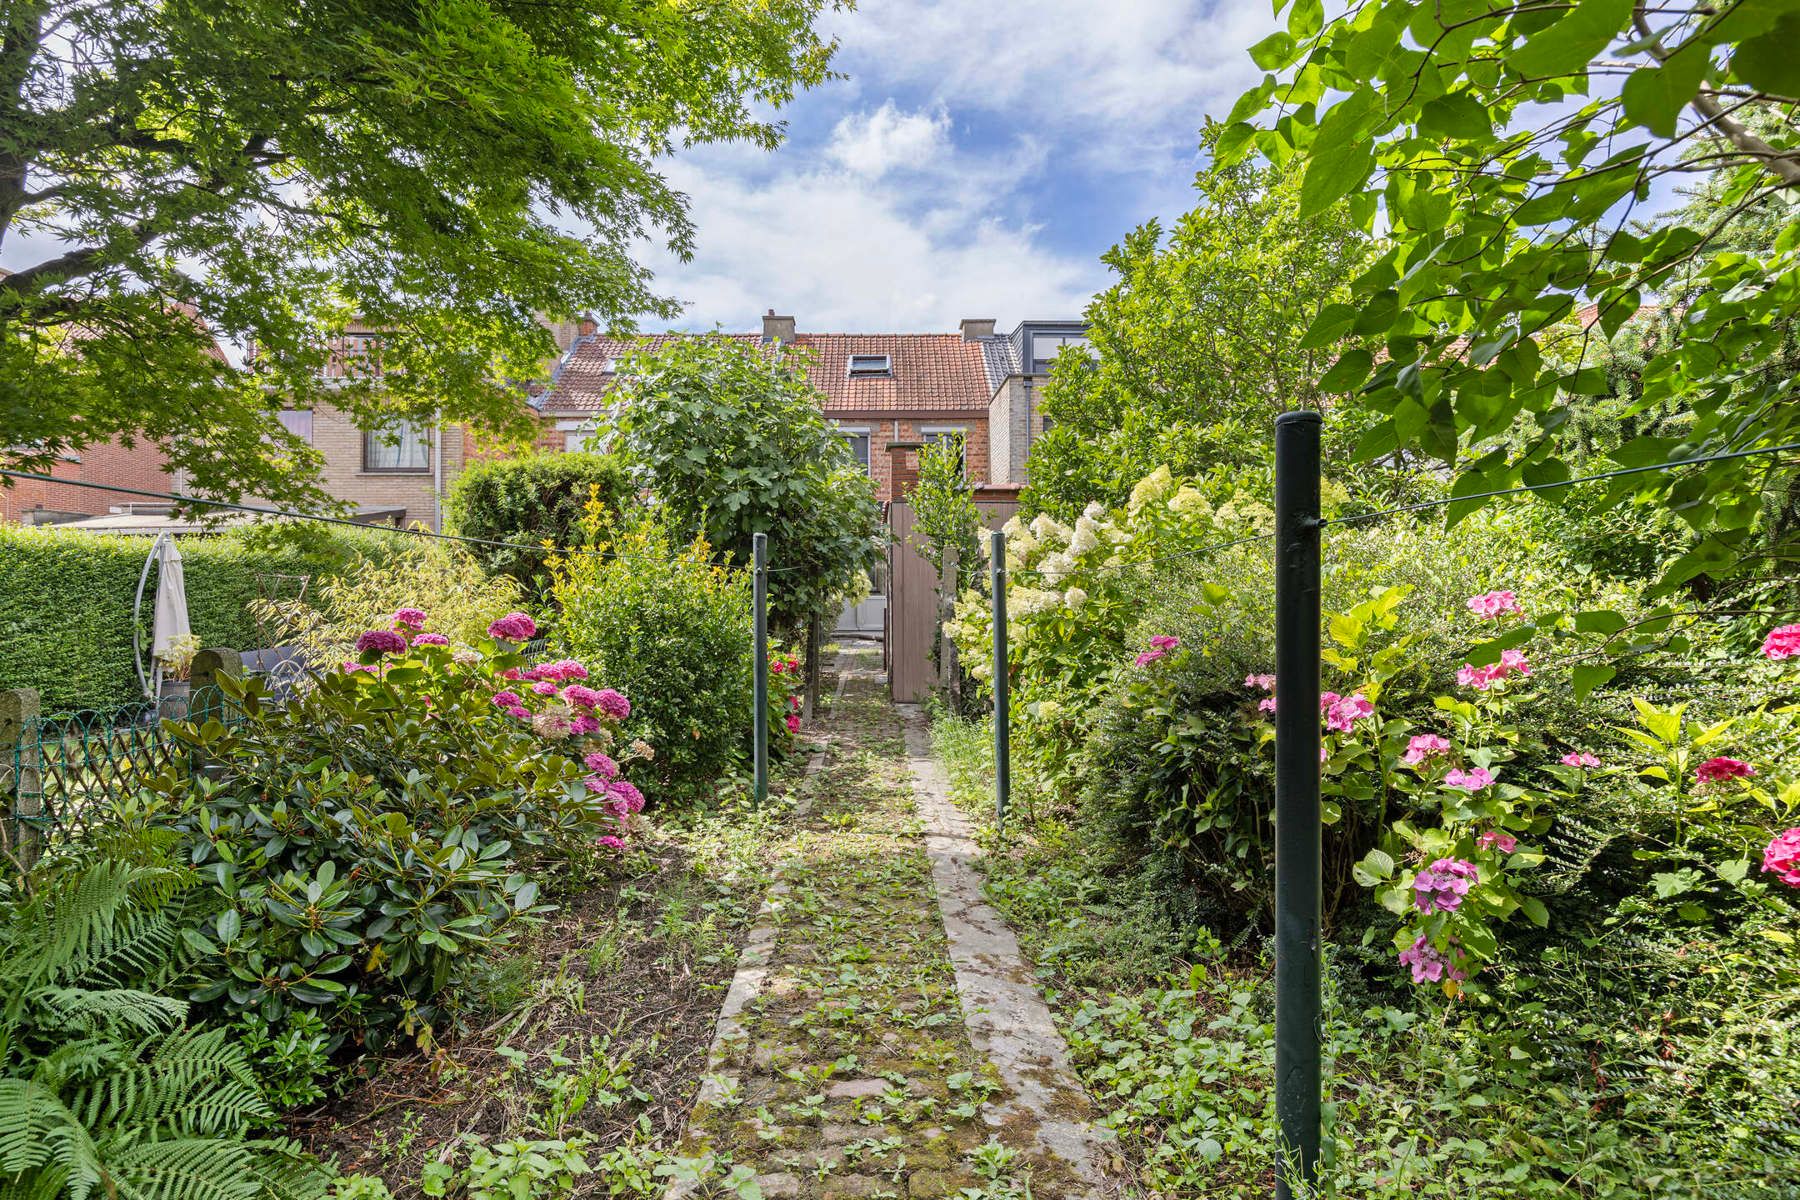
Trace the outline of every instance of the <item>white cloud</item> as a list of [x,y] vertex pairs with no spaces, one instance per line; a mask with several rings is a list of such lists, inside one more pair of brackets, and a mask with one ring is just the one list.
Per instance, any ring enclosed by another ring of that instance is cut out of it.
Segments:
[[659,271],[660,282],[687,306],[684,325],[748,330],[767,307],[796,316],[801,331],[948,331],[964,316],[993,316],[1010,321],[1029,315],[1077,315],[1103,280],[1100,265],[1087,256],[1058,255],[1042,246],[1037,229],[1002,218],[979,194],[985,172],[958,163],[918,190],[898,190],[873,177],[835,168],[781,173],[765,182],[752,182],[692,159],[674,166],[671,177],[690,197],[699,235],[694,261]]
[[948,112],[940,108],[936,113],[902,112],[890,98],[878,110],[847,114],[837,122],[825,151],[826,156],[850,172],[876,178],[895,168],[923,168],[950,151],[950,120]]

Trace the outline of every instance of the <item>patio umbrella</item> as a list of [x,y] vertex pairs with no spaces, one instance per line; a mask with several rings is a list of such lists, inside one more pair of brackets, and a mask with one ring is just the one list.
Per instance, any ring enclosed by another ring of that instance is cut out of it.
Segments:
[[[163,658],[169,651],[175,639],[188,636],[191,632],[186,594],[183,560],[173,538],[164,533],[158,536],[151,553],[160,565],[154,608],[151,653],[153,664]],[[156,689],[160,693],[160,672],[158,672]]]

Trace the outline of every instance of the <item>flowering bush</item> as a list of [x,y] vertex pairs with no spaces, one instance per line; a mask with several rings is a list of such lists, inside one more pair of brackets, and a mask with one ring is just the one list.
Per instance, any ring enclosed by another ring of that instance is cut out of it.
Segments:
[[278,1024],[290,1013],[317,1012],[335,1036],[378,1044],[400,1030],[426,1042],[440,1018],[439,999],[464,956],[508,939],[543,910],[541,885],[615,855],[638,821],[644,798],[624,772],[655,753],[647,743],[618,744],[628,701],[616,691],[586,687],[587,668],[573,659],[532,666],[507,639],[480,639],[473,646],[426,639],[426,613],[406,607],[358,638],[360,660],[326,672],[283,706],[271,706],[257,680],[221,682],[242,712],[242,721],[171,727],[207,771],[169,784],[163,802],[138,818],[174,830],[216,894],[216,917],[187,937],[207,978],[192,998]]

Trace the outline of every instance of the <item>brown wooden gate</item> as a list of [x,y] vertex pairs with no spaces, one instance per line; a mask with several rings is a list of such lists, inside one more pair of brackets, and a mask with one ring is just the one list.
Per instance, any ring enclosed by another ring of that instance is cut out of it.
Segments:
[[[890,547],[889,552],[886,658],[891,699],[897,702],[920,702],[930,693],[934,681],[931,650],[938,635],[938,580],[928,560],[922,555],[923,538],[915,532],[915,514],[909,502],[900,499],[889,504]],[[987,529],[999,528],[1018,508],[1015,489],[992,489],[996,494],[983,496],[984,488],[977,492],[976,503]]]

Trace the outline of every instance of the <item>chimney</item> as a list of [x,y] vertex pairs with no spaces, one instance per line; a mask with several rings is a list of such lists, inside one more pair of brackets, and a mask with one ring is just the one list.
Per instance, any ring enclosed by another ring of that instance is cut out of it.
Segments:
[[791,344],[795,339],[796,323],[794,316],[780,316],[770,307],[762,319],[762,338],[765,343],[774,343]]
[[962,339],[971,342],[986,337],[995,335],[996,318],[963,318],[960,323]]

